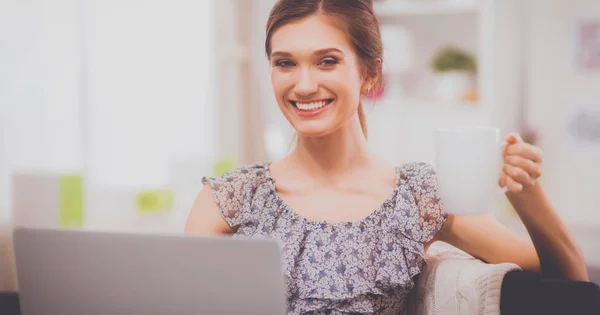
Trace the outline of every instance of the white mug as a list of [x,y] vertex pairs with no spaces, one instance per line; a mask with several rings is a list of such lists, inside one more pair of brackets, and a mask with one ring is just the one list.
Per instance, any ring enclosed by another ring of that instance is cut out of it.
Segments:
[[435,142],[436,146],[436,171],[442,203],[446,212],[456,214],[473,214],[492,213],[498,196],[506,190],[499,187],[498,180],[502,165],[502,157],[499,128],[477,127],[479,128],[437,129]]

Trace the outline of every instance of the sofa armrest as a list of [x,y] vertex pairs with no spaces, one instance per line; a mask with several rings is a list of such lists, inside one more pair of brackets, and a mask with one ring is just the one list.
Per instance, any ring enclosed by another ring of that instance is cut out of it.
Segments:
[[421,314],[425,315],[434,314],[461,314],[496,315],[500,314],[500,300],[503,278],[507,272],[520,269],[517,265],[509,263],[495,264],[487,264],[447,244],[432,244],[427,254],[427,265],[418,277],[415,290],[413,294],[410,307],[413,314]]

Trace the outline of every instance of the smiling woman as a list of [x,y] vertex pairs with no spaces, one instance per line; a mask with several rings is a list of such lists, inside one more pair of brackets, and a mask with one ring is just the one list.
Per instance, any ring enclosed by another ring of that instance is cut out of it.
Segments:
[[232,234],[236,237],[270,237],[278,240],[281,245],[289,314],[398,314],[407,310],[407,299],[415,285],[415,279],[425,265],[425,251],[432,242],[439,240],[447,242],[486,262],[512,262],[527,270],[541,270],[574,279],[587,279],[585,266],[577,246],[556,215],[537,180],[541,162],[541,150],[523,142],[516,133],[506,137],[504,170],[499,179],[501,185],[510,187],[507,195],[534,239],[535,246],[516,236],[490,217],[447,215],[441,200],[435,171],[431,165],[419,161],[393,167],[371,152],[367,144],[367,130],[360,96],[378,85],[381,77],[382,45],[378,22],[370,0],[278,0],[272,10],[267,23],[265,50],[270,63],[272,88],[279,109],[298,134],[296,145],[290,154],[278,161],[246,165],[221,176],[204,179],[205,188],[199,193],[188,220],[185,232],[204,234]]

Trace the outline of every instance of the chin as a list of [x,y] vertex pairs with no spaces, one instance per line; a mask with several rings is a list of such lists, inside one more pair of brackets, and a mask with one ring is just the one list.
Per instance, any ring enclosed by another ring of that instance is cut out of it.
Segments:
[[331,133],[337,129],[336,127],[329,124],[323,124],[316,121],[310,122],[301,122],[295,125],[296,132],[300,135],[304,137],[316,138],[325,136]]

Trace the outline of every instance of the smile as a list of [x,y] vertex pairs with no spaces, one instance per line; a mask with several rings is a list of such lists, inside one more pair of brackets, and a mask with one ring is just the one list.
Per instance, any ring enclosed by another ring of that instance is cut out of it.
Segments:
[[290,99],[290,103],[298,109],[302,111],[308,111],[306,112],[314,111],[318,110],[333,102],[333,99],[326,99],[324,100],[313,101],[307,102],[303,102],[291,101]]

